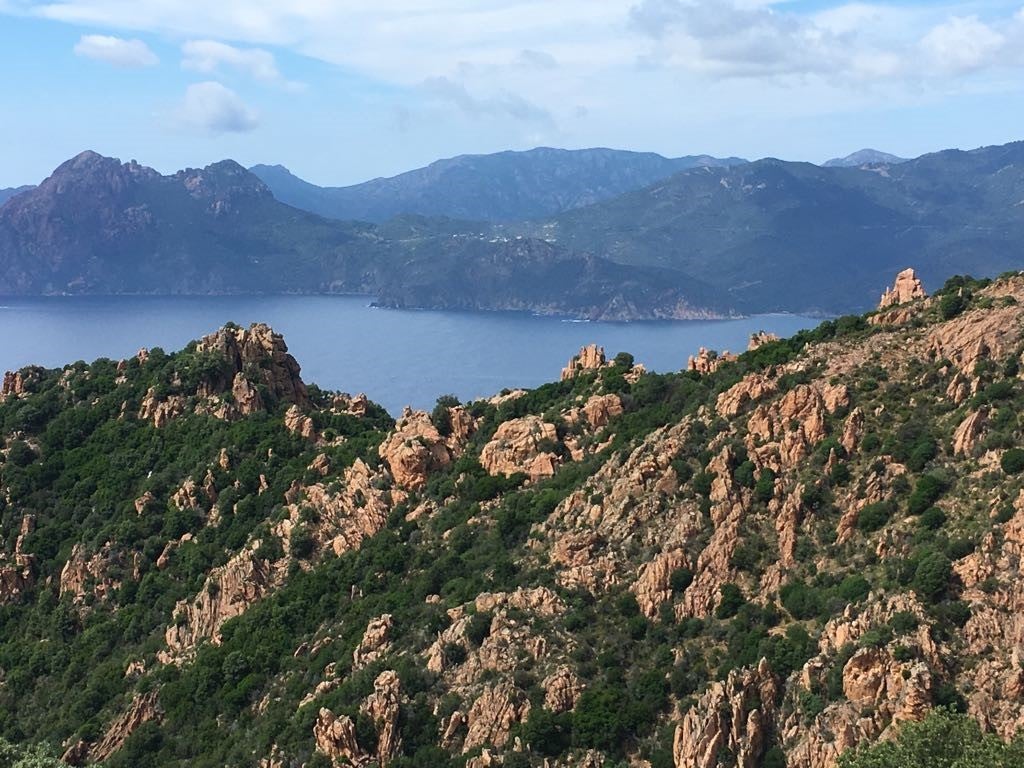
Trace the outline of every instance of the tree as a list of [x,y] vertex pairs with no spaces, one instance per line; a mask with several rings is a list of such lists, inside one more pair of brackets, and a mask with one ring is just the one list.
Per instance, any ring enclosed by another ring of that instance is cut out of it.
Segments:
[[1021,473],[1024,469],[1024,450],[1015,448],[1006,451],[1001,458],[1001,467],[1006,474],[1013,475]]
[[1024,764],[1024,739],[1019,737],[1008,745],[992,734],[983,734],[978,724],[969,717],[944,709],[935,709],[924,721],[903,724],[895,742],[884,742],[845,753],[839,760],[839,768],[1018,768]]

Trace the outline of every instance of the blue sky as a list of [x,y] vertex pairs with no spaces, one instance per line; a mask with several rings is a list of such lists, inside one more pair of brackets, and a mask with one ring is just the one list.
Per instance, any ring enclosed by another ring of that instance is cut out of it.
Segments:
[[547,146],[608,146],[677,155],[701,153],[818,161],[869,146],[909,156],[952,146],[967,148],[1024,139],[1024,2],[839,2],[806,0],[288,0],[0,0],[0,146],[6,148],[0,168],[0,187],[37,182],[63,160],[87,148],[169,172],[230,157],[244,164],[281,163],[317,184],[344,184],[396,173],[456,154]]

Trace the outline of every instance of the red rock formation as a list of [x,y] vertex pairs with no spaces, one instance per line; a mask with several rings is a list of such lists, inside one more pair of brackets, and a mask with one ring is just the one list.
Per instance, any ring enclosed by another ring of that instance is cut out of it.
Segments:
[[304,414],[298,405],[292,405],[287,410],[284,417],[284,425],[291,432],[298,435],[304,439],[312,441],[317,439],[316,429],[312,418]]
[[968,415],[957,428],[953,437],[953,447],[954,455],[970,456],[974,453],[975,449],[984,435],[988,420],[988,415],[986,409],[981,409]]
[[[445,439],[434,425],[427,413],[406,408],[396,425],[395,432],[379,447],[379,454],[388,464],[397,485],[408,490],[419,490],[425,486],[431,473],[441,470],[451,464],[453,456]],[[459,426],[462,431],[466,430],[460,413]]]
[[508,742],[511,728],[515,725],[526,720],[530,710],[530,704],[524,693],[505,681],[485,688],[483,692],[474,702],[467,715],[467,731],[463,751],[467,752],[482,745],[491,745],[501,748]]
[[226,327],[201,339],[197,345],[197,352],[217,352],[227,360],[229,375],[225,380],[208,382],[209,391],[225,391],[233,385],[237,373],[258,376],[257,384],[263,384],[274,399],[303,407],[308,404],[308,394],[300,375],[300,366],[289,353],[283,337],[264,324],[254,324],[247,329],[236,327]]
[[615,394],[592,395],[582,407],[582,412],[592,429],[597,429],[606,426],[612,419],[621,415],[624,411],[621,398]]
[[370,664],[386,655],[390,649],[390,637],[393,626],[393,619],[391,614],[385,614],[369,622],[360,643],[356,648],[353,654],[353,669],[359,669]]
[[325,755],[335,764],[346,764],[357,766],[365,764],[368,756],[361,750],[356,740],[355,725],[348,715],[336,716],[330,709],[321,708],[313,730],[314,739],[317,751]]
[[552,450],[559,442],[555,425],[545,422],[538,416],[531,415],[505,422],[499,426],[492,440],[482,448],[479,462],[489,474],[510,476],[520,472],[535,480],[553,475],[562,459]]
[[917,277],[914,269],[909,268],[899,273],[892,288],[883,292],[878,309],[884,309],[927,297],[926,293],[921,282]]
[[699,700],[684,716],[675,733],[673,755],[676,768],[717,768],[721,751],[726,750],[736,758],[733,764],[738,768],[758,768],[765,751],[778,696],[777,684],[766,661],[762,660],[756,669],[732,670],[725,682],[713,682]]
[[632,589],[642,612],[649,618],[657,617],[662,604],[672,600],[671,576],[676,570],[687,566],[686,554],[678,548],[658,555],[642,567]]
[[578,355],[573,357],[562,371],[560,380],[564,381],[574,378],[582,372],[598,370],[607,366],[604,348],[596,345],[589,345],[581,349]]
[[560,666],[540,684],[545,692],[545,708],[555,713],[561,713],[570,711],[574,709],[585,687],[583,683],[569,666]]
[[780,337],[775,334],[761,330],[751,335],[748,345],[748,351],[753,351],[767,344],[779,341]]
[[202,640],[209,639],[217,645],[220,641],[220,627],[228,620],[243,613],[248,607],[282,583],[286,570],[282,561],[272,563],[257,556],[261,542],[255,541],[224,564],[210,572],[202,589],[192,600],[181,601],[176,605],[174,621],[165,631],[165,640],[170,651],[162,660],[166,662],[178,661],[188,656]]
[[374,724],[378,736],[376,757],[381,768],[386,768],[393,758],[398,755],[401,747],[401,739],[399,731],[400,702],[400,681],[396,672],[388,670],[381,673],[374,682],[374,691],[368,697],[361,708]]
[[159,691],[152,691],[145,694],[137,694],[128,709],[110,725],[102,738],[88,750],[89,761],[102,762],[120,750],[129,737],[144,723],[161,719],[163,714],[159,706]]
[[690,356],[688,359],[686,369],[695,372],[702,374],[709,374],[715,372],[725,363],[735,361],[738,357],[726,351],[720,354],[713,350],[709,350],[704,347],[700,347],[697,356]]

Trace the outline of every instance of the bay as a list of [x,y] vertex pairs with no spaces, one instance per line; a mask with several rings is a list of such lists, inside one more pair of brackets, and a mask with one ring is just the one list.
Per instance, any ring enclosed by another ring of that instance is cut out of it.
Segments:
[[57,297],[0,299],[0,370],[14,370],[29,364],[57,367],[80,360],[90,361],[102,357],[122,359],[142,348],[159,346],[171,352],[231,321],[243,325],[265,321],[282,334],[302,368],[304,380],[326,389],[365,393],[397,416],[405,405],[429,409],[439,395],[451,393],[465,401],[515,387],[533,387],[558,379],[562,366],[585,344],[603,345],[609,357],[625,350],[652,371],[678,371],[699,348],[744,351],[751,333],[764,329],[784,337],[818,324],[821,319],[779,313],[732,320],[590,323],[524,314],[389,310],[372,308],[367,297],[338,296],[118,297]]

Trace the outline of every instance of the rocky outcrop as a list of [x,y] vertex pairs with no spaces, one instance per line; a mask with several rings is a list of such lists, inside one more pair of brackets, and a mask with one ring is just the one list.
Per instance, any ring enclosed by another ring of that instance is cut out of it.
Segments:
[[509,476],[522,473],[534,481],[554,474],[562,459],[556,451],[559,444],[555,425],[544,421],[538,416],[532,415],[502,423],[498,428],[492,440],[482,448],[479,462],[489,474]]
[[313,441],[317,439],[317,433],[313,419],[309,416],[303,413],[300,407],[296,405],[292,405],[287,410],[284,417],[284,426],[291,432],[307,440]]
[[385,656],[390,649],[391,632],[393,628],[393,619],[391,614],[385,614],[369,622],[360,643],[356,648],[353,654],[353,669],[359,669],[368,665]]
[[927,352],[936,360],[949,360],[962,376],[971,381],[976,379],[975,372],[977,363],[983,360],[1004,361],[1017,351],[1024,323],[1024,316],[1015,304],[984,310],[969,311],[953,319],[933,327],[925,338]]
[[716,351],[708,349],[704,347],[700,347],[697,355],[688,357],[686,369],[687,370],[701,374],[709,374],[715,372],[725,363],[735,361],[738,357],[726,351],[720,354]]
[[362,712],[369,717],[377,733],[377,743],[376,758],[381,768],[386,768],[399,753],[401,746],[401,740],[399,729],[400,705],[400,681],[396,672],[389,670],[381,673],[374,682],[374,690],[367,698],[361,708]]
[[[449,466],[453,459],[452,451],[427,413],[406,408],[391,435],[379,448],[379,454],[388,465],[397,485],[408,490],[420,490],[425,486],[430,475]],[[460,409],[459,426],[461,432],[469,431],[467,425],[462,423]]]
[[22,518],[19,534],[16,540],[12,561],[8,561],[2,552],[0,552],[0,605],[16,602],[35,585],[35,576],[36,556],[25,551],[25,540],[35,529],[35,516],[25,514]]
[[485,688],[483,692],[474,702],[467,715],[467,732],[464,743],[464,752],[486,745],[502,748],[509,740],[511,728],[527,719],[530,709],[530,704],[524,693],[505,681]]
[[607,426],[611,420],[623,414],[624,410],[621,398],[615,394],[608,394],[604,395],[592,395],[583,406],[581,410],[584,417],[591,428],[598,429]]
[[719,415],[728,418],[736,416],[746,408],[748,404],[756,403],[773,394],[777,391],[777,383],[764,374],[756,373],[747,376],[739,382],[718,396],[716,408]]
[[122,748],[129,737],[142,725],[151,721],[159,721],[163,715],[159,705],[159,694],[157,690],[148,693],[136,695],[128,709],[111,724],[101,739],[89,748],[88,755],[90,761],[99,762],[106,760]]
[[684,422],[654,431],[627,456],[613,455],[582,487],[571,493],[535,531],[537,546],[543,541],[551,542],[548,557],[556,569],[556,579],[568,589],[581,588],[596,594],[635,574],[635,567],[625,571],[626,551],[632,547],[647,547],[659,552],[679,549],[700,530],[700,512],[693,503],[674,504],[672,518],[665,518],[665,507],[680,487],[672,462],[685,445],[689,431],[689,422]]
[[734,760],[729,763],[739,768],[758,768],[766,748],[777,703],[779,689],[767,662],[763,658],[756,669],[732,670],[725,681],[713,682],[699,700],[685,715],[676,729],[673,747],[674,765],[678,768],[717,768],[721,754],[731,754]]
[[265,324],[253,324],[247,329],[234,326],[227,326],[201,339],[197,345],[197,352],[216,352],[225,358],[227,366],[220,378],[213,378],[204,383],[208,392],[223,392],[233,387],[237,375],[242,374],[257,386],[262,385],[273,400],[292,404],[302,407],[308,406],[308,393],[301,376],[300,366],[290,354],[282,336]]
[[582,348],[578,354],[572,358],[562,371],[561,376],[562,381],[569,380],[584,372],[599,370],[609,365],[606,359],[604,348],[596,345],[590,345]]
[[961,685],[967,692],[968,710],[981,724],[1008,739],[1024,726],[1024,715],[1020,703],[1024,696],[1024,672],[1021,665],[1021,657],[1024,646],[1024,582],[1019,578],[1024,565],[1024,490],[1013,503],[1014,516],[985,537],[977,551],[954,563],[954,570],[965,587],[961,598],[971,605],[971,615],[960,634],[968,653],[977,662],[964,672]]
[[173,621],[164,634],[169,651],[162,660],[166,662],[178,661],[188,656],[201,641],[208,639],[218,645],[221,639],[219,630],[226,621],[243,613],[250,605],[263,597],[283,582],[286,570],[281,562],[272,562],[259,556],[261,542],[256,540],[224,564],[210,572],[203,587],[193,599],[181,601],[176,605]]
[[850,397],[846,386],[816,383],[812,385],[801,384],[789,391],[778,401],[759,404],[749,419],[747,445],[752,458],[759,467],[768,467],[778,473],[794,467],[809,454],[812,447],[827,436],[826,418],[850,404]]
[[544,701],[544,708],[557,714],[574,710],[584,690],[585,686],[576,674],[568,666],[560,666],[540,684],[545,692]]
[[779,335],[761,330],[751,335],[748,344],[748,351],[753,351],[763,346],[780,340]]
[[70,556],[60,574],[60,596],[71,595],[73,602],[77,605],[81,605],[89,598],[101,601],[109,599],[121,587],[122,581],[120,577],[114,575],[130,567],[137,573],[140,556],[137,552],[134,558],[135,563],[130,565],[112,543],[108,542],[98,551],[87,556],[85,547],[81,544],[74,545]]
[[31,391],[33,385],[39,381],[44,371],[40,366],[30,366],[14,372],[9,371],[4,374],[2,385],[0,385],[0,402],[13,398],[23,397]]
[[927,298],[927,294],[921,282],[917,277],[914,268],[908,268],[899,273],[892,288],[887,290],[882,294],[879,305],[880,310],[895,306],[919,299]]
[[316,750],[330,759],[334,765],[349,765],[353,766],[374,765],[386,768],[399,753],[401,746],[399,727],[401,703],[399,676],[393,671],[389,670],[381,673],[374,682],[374,689],[360,707],[361,712],[368,717],[373,724],[377,734],[377,749],[371,754],[358,744],[355,724],[348,715],[336,716],[330,709],[321,708],[313,728],[313,733]]
[[[392,502],[392,493],[387,489],[386,478],[358,458],[343,474],[340,483],[326,481],[295,489],[287,508],[288,517],[275,528],[275,533],[281,537],[290,552],[292,533],[300,527],[313,538],[313,559],[329,547],[337,556],[358,548],[366,538],[375,535],[385,527]],[[311,508],[315,513],[309,522],[303,522],[303,509]]]
[[662,604],[673,599],[673,593],[670,580],[674,572],[687,565],[686,553],[679,549],[675,549],[660,554],[641,568],[639,575],[633,585],[632,590],[643,613],[649,618],[655,618],[658,614]]
[[988,421],[988,412],[984,409],[979,409],[966,417],[955,430],[953,437],[953,449],[954,455],[963,456],[969,456],[973,454],[984,435]]
[[150,388],[143,400],[137,417],[144,421],[152,421],[154,427],[160,429],[167,425],[171,420],[180,416],[185,412],[187,405],[186,399],[180,395],[172,395],[160,400],[157,396],[155,388]]
[[336,716],[330,709],[321,708],[313,728],[313,733],[316,750],[331,760],[334,765],[346,765],[359,766],[365,764],[368,757],[359,747],[356,738],[355,724],[348,715]]

